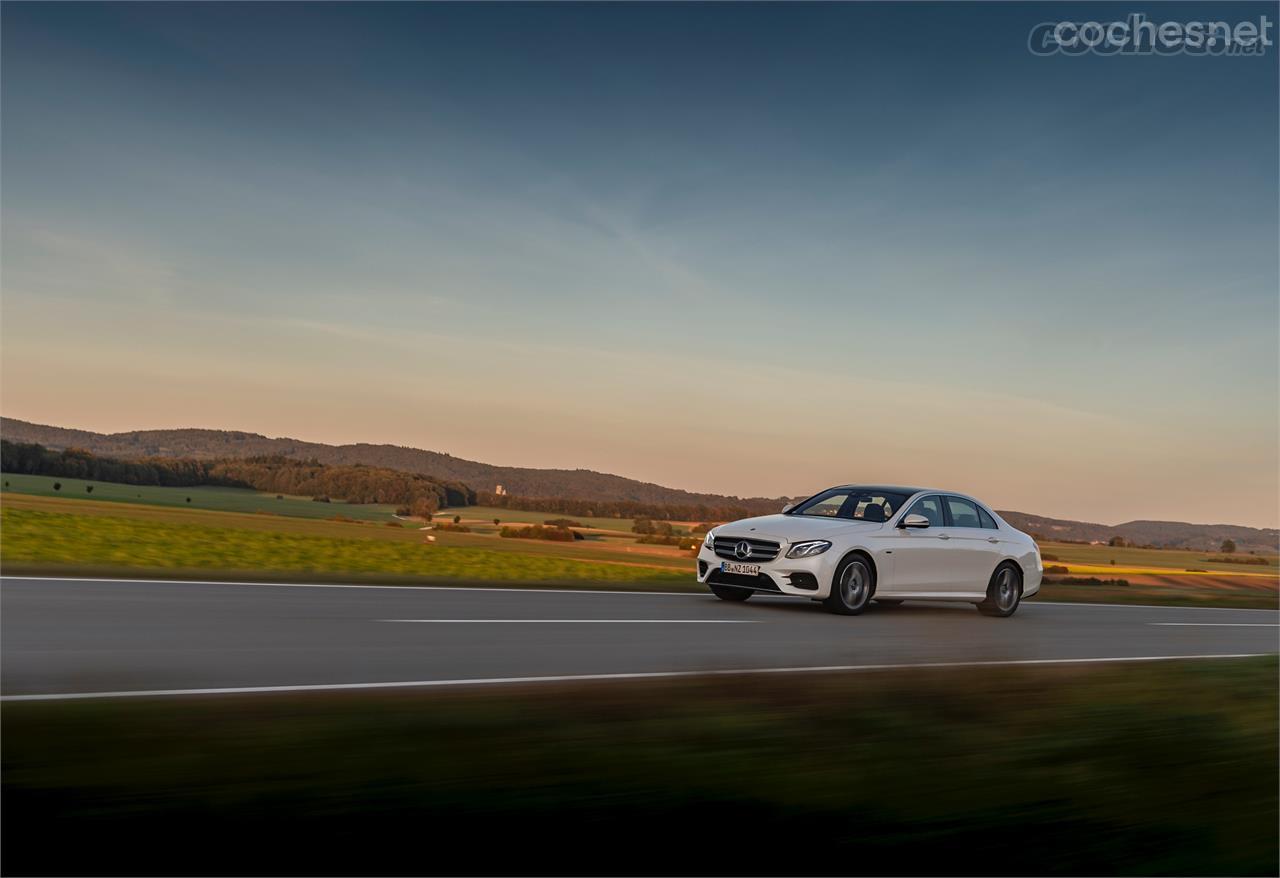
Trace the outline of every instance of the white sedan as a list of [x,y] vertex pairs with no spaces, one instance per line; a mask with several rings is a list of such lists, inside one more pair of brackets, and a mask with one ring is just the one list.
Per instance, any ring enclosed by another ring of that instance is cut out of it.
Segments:
[[818,599],[832,612],[848,615],[860,614],[871,600],[891,605],[910,599],[970,602],[986,615],[1005,617],[1014,614],[1021,600],[1038,592],[1044,568],[1034,539],[1011,526],[981,501],[953,491],[902,487],[844,486],[828,489],[777,514],[740,520],[715,527],[707,534],[698,556],[698,580],[724,601],[744,601],[756,592]]

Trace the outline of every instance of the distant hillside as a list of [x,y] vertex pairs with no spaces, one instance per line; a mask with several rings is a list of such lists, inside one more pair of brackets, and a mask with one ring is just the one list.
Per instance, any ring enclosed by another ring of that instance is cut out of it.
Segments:
[[[242,432],[199,429],[156,430],[106,434],[34,424],[12,418],[0,418],[0,434],[10,441],[33,442],[57,449],[72,447],[119,458],[180,457],[203,459],[278,456],[333,465],[360,464],[423,474],[445,482],[461,482],[483,494],[501,484],[509,494],[527,498],[563,498],[598,501],[624,501],[654,505],[744,506],[754,514],[776,511],[786,499],[728,497],[694,493],[589,470],[543,469],[495,466],[422,449],[365,443],[336,446]],[[1280,541],[1280,530],[1218,524],[1142,521],[1113,525],[1055,519],[1013,511],[999,512],[1014,526],[1048,539],[1104,542],[1118,535],[1137,545],[1216,551],[1224,539],[1234,540],[1239,551],[1275,552]]]
[[1106,542],[1117,535],[1136,545],[1216,551],[1226,539],[1234,540],[1240,552],[1254,551],[1274,554],[1280,541],[1280,530],[1221,524],[1198,524],[1158,521],[1133,521],[1114,526],[1094,523],[1055,519],[1019,512],[999,511],[1001,516],[1018,529],[1040,535],[1047,539],[1086,542]]
[[11,441],[37,443],[54,449],[76,447],[101,455],[120,458],[171,457],[206,459],[278,456],[333,465],[361,464],[423,474],[445,482],[461,482],[480,492],[492,491],[500,484],[508,494],[534,498],[567,498],[602,501],[626,501],[651,505],[708,506],[739,506],[757,513],[779,510],[786,499],[728,497],[720,495],[694,493],[589,470],[543,469],[495,466],[422,449],[364,443],[336,446],[287,438],[271,438],[253,433],[199,429],[158,430],[108,434],[33,424],[12,418],[0,418],[0,435]]
[[355,504],[373,503],[403,505],[418,514],[432,513],[443,507],[474,504],[477,494],[466,485],[456,482],[444,482],[426,475],[388,468],[328,465],[276,456],[226,459],[204,459],[161,457],[119,459],[78,449],[51,450],[39,444],[18,442],[0,438],[0,467],[6,473],[54,476],[142,486],[213,486],[251,488],[264,492],[338,499]]

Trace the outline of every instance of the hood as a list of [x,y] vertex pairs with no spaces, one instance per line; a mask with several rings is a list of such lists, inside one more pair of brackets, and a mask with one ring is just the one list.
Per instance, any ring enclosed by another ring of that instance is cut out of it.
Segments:
[[713,530],[717,536],[757,537],[774,539],[781,542],[792,543],[803,540],[824,539],[833,534],[860,531],[876,530],[885,527],[886,523],[868,522],[810,516],[774,514],[739,520],[718,526]]

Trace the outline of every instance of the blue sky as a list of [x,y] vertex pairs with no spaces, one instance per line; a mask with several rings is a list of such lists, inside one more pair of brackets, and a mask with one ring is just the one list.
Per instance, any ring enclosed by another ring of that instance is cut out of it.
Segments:
[[[933,482],[975,491],[999,506],[1110,522],[1138,517],[1276,525],[1278,515],[1277,57],[1033,57],[1025,43],[1037,21],[1122,18],[1136,7],[1103,5],[213,5],[5,4],[3,11],[3,402],[6,415],[101,430],[200,425],[332,441],[392,441],[505,464],[596,468],[692,489],[739,494],[798,494],[846,480]],[[1275,5],[1142,5],[1152,20],[1277,18]]]

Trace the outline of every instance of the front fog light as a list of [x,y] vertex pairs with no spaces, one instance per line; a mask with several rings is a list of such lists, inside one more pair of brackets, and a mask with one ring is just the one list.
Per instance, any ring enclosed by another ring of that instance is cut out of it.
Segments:
[[827,541],[818,540],[794,544],[787,553],[787,558],[796,559],[810,557],[821,554],[829,549],[832,544]]

